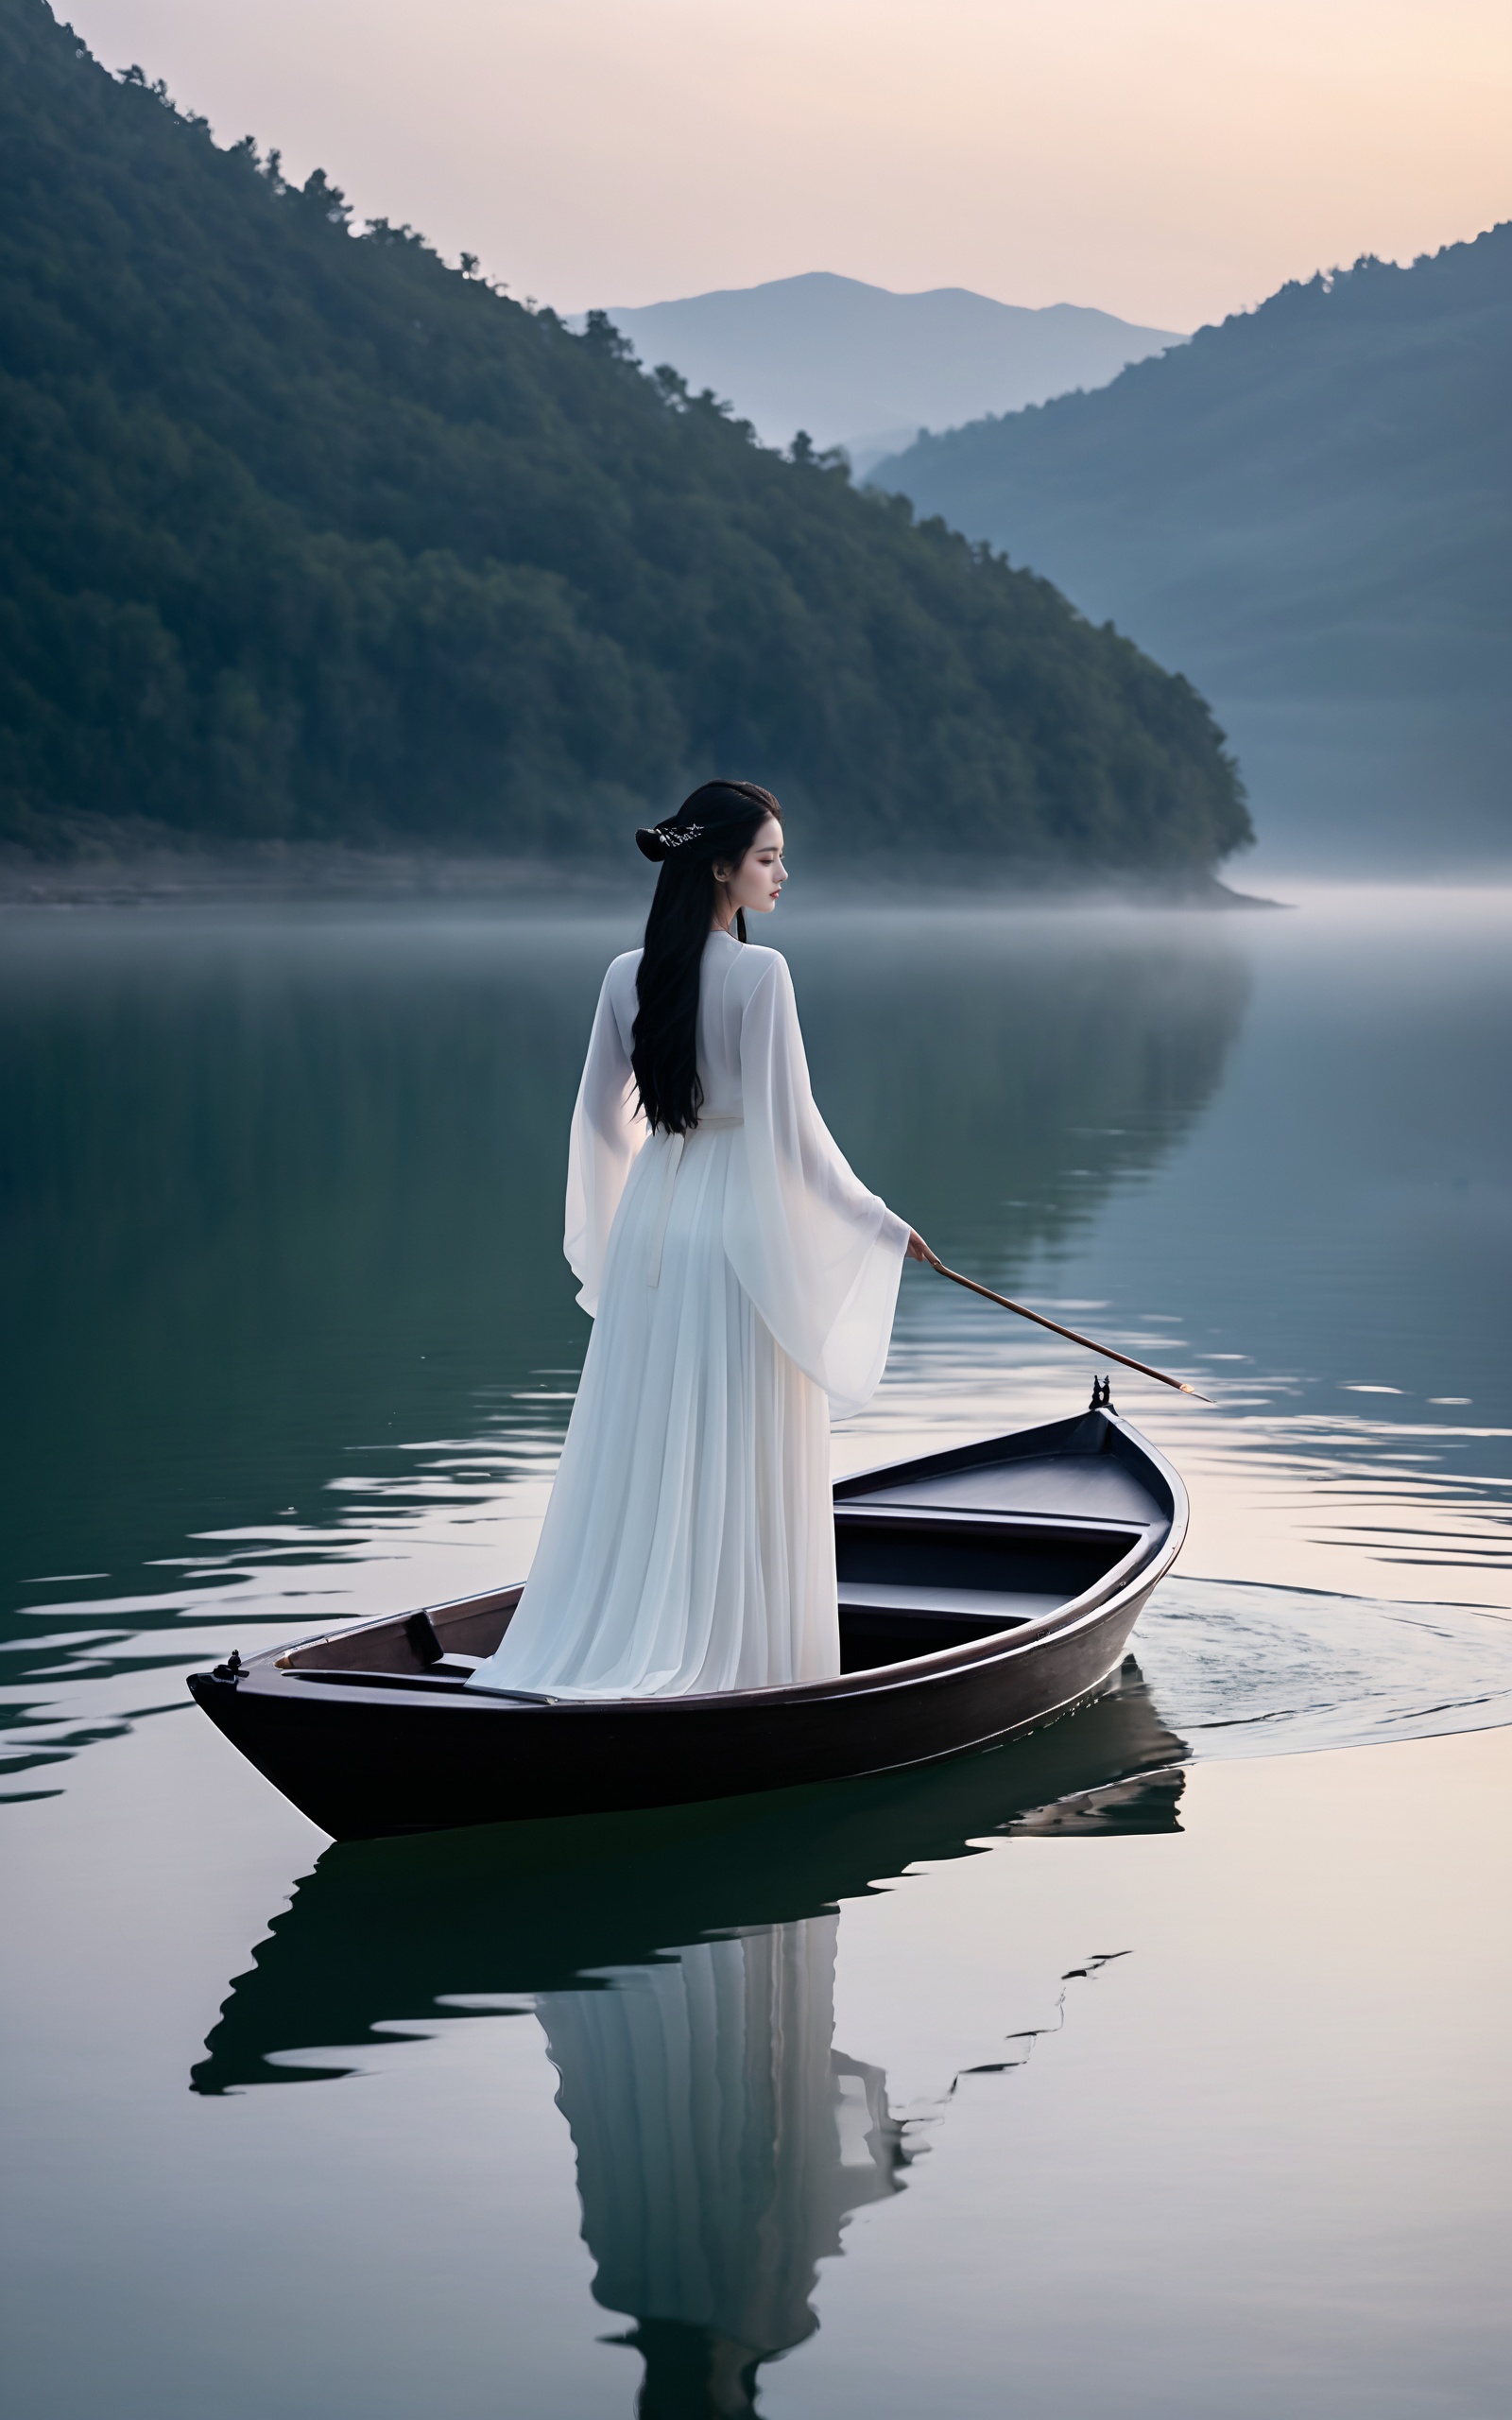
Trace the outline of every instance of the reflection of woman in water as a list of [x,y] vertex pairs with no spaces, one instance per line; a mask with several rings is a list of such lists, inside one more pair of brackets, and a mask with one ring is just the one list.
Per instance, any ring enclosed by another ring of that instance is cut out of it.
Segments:
[[881,2073],[831,2052],[836,1917],[833,1913],[685,1946],[665,1962],[623,1971],[601,1989],[542,1995],[537,2002],[576,2151],[584,2238],[596,2262],[595,2299],[637,2320],[633,2341],[647,2363],[640,2411],[649,2420],[752,2412],[757,2363],[803,2341],[818,2324],[810,2304],[819,2259],[838,2254],[844,2216],[898,2187],[903,2156]]
[[636,838],[662,868],[642,950],[615,959],[605,977],[571,1132],[565,1249],[595,1326],[535,1563],[504,1642],[476,1676],[488,1685],[585,1694],[682,1693],[822,1679],[840,1671],[829,1445],[829,1420],[859,1410],[875,1390],[886,1357],[902,1258],[921,1241],[851,1174],[814,1104],[787,964],[775,951],[745,945],[745,913],[772,910],[786,878],[779,803],[754,784],[713,782],[695,791],[672,819]]

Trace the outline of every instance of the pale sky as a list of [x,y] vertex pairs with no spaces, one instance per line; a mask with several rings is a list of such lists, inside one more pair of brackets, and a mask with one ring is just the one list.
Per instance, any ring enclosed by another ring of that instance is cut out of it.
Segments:
[[1512,0],[57,0],[61,13],[111,67],[137,61],[230,141],[250,131],[300,179],[319,164],[364,215],[413,222],[451,259],[465,246],[511,288],[570,312],[596,303],[637,303],[823,268],[901,290],[958,284],[1013,303],[1091,303],[1140,322],[1184,329],[1259,301],[1283,281],[1370,252],[1404,260],[1512,216]]

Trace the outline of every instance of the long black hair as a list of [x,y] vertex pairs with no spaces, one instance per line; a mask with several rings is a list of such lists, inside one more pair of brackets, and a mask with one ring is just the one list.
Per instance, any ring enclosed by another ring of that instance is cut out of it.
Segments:
[[[715,780],[695,790],[672,818],[635,835],[643,854],[662,864],[650,910],[637,979],[638,1011],[633,1029],[632,1067],[642,1107],[651,1127],[683,1134],[696,1126],[702,1095],[696,1069],[696,1030],[701,962],[716,905],[715,862],[739,864],[765,821],[782,821],[782,808],[773,794],[754,784]],[[738,939],[746,940],[744,915],[736,913]]]

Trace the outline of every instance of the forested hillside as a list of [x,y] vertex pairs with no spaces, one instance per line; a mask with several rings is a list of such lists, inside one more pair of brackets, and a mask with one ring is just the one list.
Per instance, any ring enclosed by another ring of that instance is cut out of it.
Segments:
[[1109,387],[924,440],[873,472],[874,480],[1053,578],[1091,618],[1112,617],[1199,683],[1240,746],[1267,834],[1284,815],[1352,840],[1359,863],[1381,842],[1422,856],[1512,846],[1506,768],[1512,750],[1512,223],[1402,268],[1374,260],[1281,290],[1257,310],[1199,331],[1188,345],[1128,369]]
[[710,397],[642,373],[607,320],[579,337],[444,264],[406,227],[352,228],[343,198],[319,171],[296,192],[249,141],[226,150],[141,78],[112,79],[37,0],[0,0],[0,828],[14,844],[61,850],[97,816],[208,835],[438,841],[523,851],[589,848],[716,769],[775,785],[828,853],[903,833],[929,850],[1145,869],[1210,866],[1248,833],[1241,789],[1202,699],[1113,633],[1088,627],[1046,582],[849,484],[842,466],[766,452]]

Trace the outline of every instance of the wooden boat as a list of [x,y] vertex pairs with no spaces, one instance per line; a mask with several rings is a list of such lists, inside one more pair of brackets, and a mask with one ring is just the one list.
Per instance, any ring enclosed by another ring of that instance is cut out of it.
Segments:
[[1028,1732],[1086,1703],[1117,1669],[1140,1610],[1180,1549],[1189,1513],[1181,1479],[1111,1406],[1104,1384],[1084,1415],[860,1474],[834,1488],[843,1673],[803,1685],[661,1698],[562,1700],[473,1684],[472,1664],[496,1649],[521,1594],[520,1584],[357,1626],[190,1676],[191,1694],[233,1744],[317,1824],[338,1840],[682,1804],[906,1770]]

